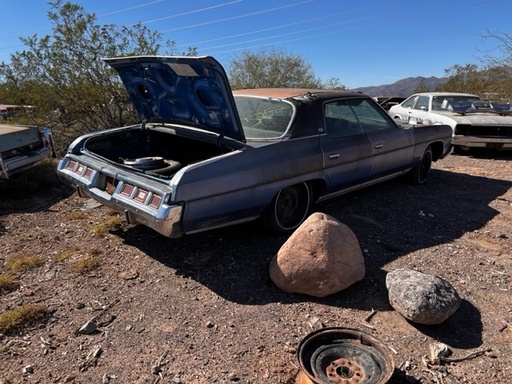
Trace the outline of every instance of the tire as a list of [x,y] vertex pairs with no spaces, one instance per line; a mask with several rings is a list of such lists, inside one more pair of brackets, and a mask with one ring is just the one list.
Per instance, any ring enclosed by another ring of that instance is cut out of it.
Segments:
[[307,217],[310,211],[312,204],[312,195],[310,187],[308,183],[304,182],[283,189],[276,195],[266,210],[263,217],[265,225],[274,233],[284,234],[289,233],[296,229]]
[[422,156],[418,164],[413,168],[411,170],[408,175],[409,176],[409,180],[412,184],[416,185],[420,185],[425,184],[427,180],[429,175],[433,159],[433,154],[431,146],[428,146]]

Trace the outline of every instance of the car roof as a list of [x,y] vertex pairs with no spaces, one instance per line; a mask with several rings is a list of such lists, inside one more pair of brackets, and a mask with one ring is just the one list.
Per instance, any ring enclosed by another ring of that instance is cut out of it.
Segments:
[[276,98],[285,99],[304,96],[313,94],[317,96],[329,98],[336,97],[370,97],[358,92],[336,91],[337,90],[323,89],[299,88],[254,88],[252,89],[245,89],[233,90],[233,94],[236,95],[255,96]]
[[466,93],[454,92],[425,92],[421,93],[417,93],[411,96],[462,96],[475,97],[479,97],[478,95]]

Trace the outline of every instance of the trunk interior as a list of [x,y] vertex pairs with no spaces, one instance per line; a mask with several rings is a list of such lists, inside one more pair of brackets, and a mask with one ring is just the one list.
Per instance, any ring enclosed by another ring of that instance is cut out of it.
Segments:
[[134,169],[142,172],[164,176],[171,176],[184,166],[220,155],[232,150],[228,148],[221,148],[215,144],[177,135],[172,133],[158,131],[147,129],[135,129],[89,138],[85,144],[85,149],[108,160]]

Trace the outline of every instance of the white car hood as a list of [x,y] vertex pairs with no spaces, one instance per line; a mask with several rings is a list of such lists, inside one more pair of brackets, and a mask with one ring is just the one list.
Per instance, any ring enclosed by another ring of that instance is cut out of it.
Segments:
[[[474,113],[462,115],[457,113],[449,112],[436,112],[431,115],[438,115],[444,119],[448,119],[453,120],[456,124],[477,125],[483,125],[490,126],[494,125],[507,126],[512,126],[512,116],[501,116],[497,114],[489,113]],[[435,124],[435,121],[431,122]]]

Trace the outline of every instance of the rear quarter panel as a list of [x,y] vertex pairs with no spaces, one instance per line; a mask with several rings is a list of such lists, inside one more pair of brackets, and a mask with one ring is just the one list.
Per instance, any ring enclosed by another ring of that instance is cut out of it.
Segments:
[[174,194],[173,198],[176,202],[185,201],[183,223],[185,232],[206,227],[213,223],[217,224],[237,221],[246,218],[259,216],[277,193],[283,188],[304,181],[322,178],[322,160],[318,137],[313,136],[305,138],[293,139],[265,144],[256,144],[213,159],[192,165],[186,168],[173,179]]

